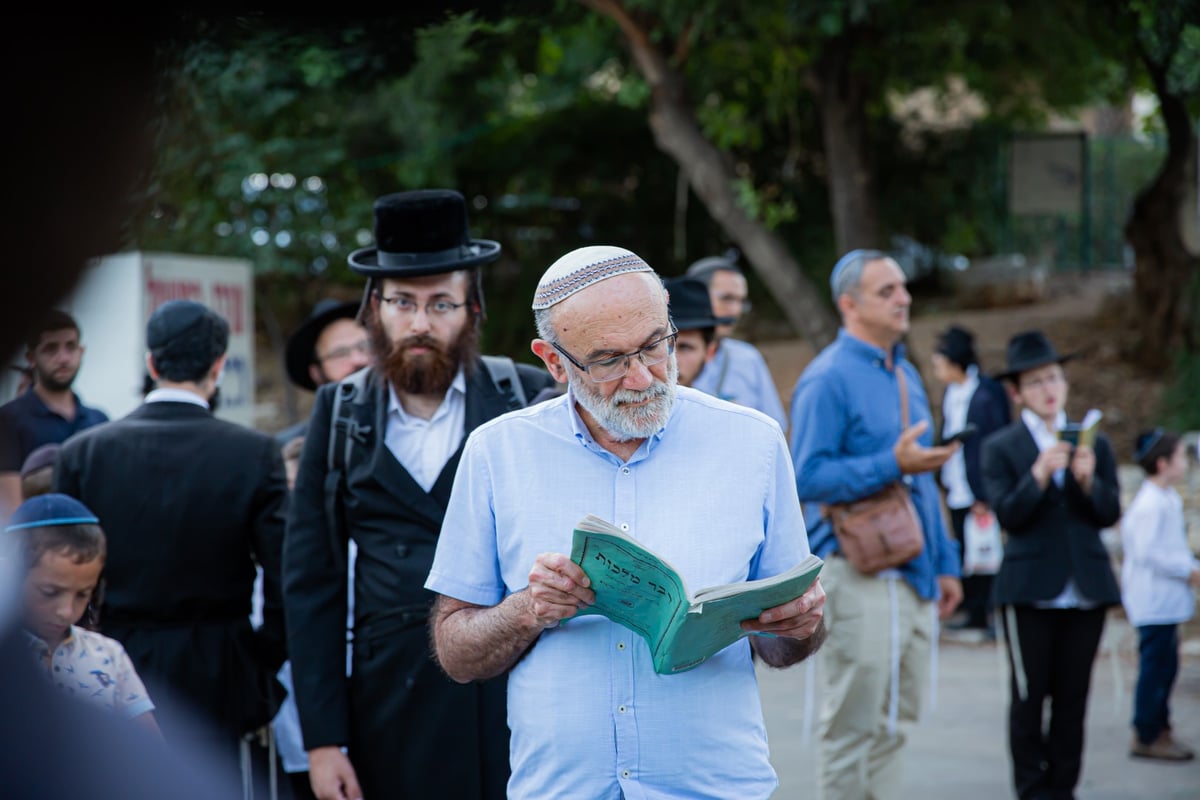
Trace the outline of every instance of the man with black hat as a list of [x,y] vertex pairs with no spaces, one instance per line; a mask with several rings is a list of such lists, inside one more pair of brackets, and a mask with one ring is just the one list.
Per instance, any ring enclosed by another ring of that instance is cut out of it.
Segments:
[[[990,437],[983,445],[982,469],[985,491],[999,522],[1008,534],[1002,565],[995,579],[994,599],[1002,618],[1011,666],[1009,740],[1016,794],[1021,798],[1072,797],[1082,768],[1084,725],[1092,667],[1103,630],[1107,608],[1120,603],[1120,593],[1100,531],[1117,523],[1122,511],[1113,449],[1104,434],[1095,434],[1092,444],[1082,438],[1072,443],[1065,408],[1070,390],[1062,364],[1073,356],[1060,354],[1040,330],[1016,334],[1008,343],[1005,370],[1001,376],[1021,410],[1019,418]],[[1043,724],[1047,699],[1050,703],[1049,726]]]
[[[357,318],[360,303],[326,298],[316,304],[307,320],[288,338],[285,354],[286,373],[294,385],[311,392],[328,383],[336,383],[368,365],[370,358],[370,345],[365,329]],[[307,755],[303,746],[289,663],[284,664],[277,678],[288,692],[272,724],[281,765],[297,799],[312,797]],[[281,449],[290,488],[294,483],[308,423],[306,418],[276,434]],[[349,563],[353,564],[354,554],[352,550]]]
[[763,356],[752,344],[732,337],[735,326],[750,309],[747,280],[737,263],[737,251],[733,250],[728,255],[703,258],[693,263],[686,272],[686,276],[700,281],[708,287],[711,303],[711,313],[722,320],[715,328],[717,345],[713,355],[693,384],[695,388],[717,397],[754,408],[775,419],[786,433],[788,420],[772,376]]
[[[966,558],[966,520],[970,514],[979,522],[991,517],[980,469],[982,442],[992,433],[1008,424],[1011,419],[1007,394],[1000,384],[980,371],[972,333],[964,328],[951,325],[940,334],[931,359],[934,376],[946,387],[942,401],[942,441],[969,428],[975,432],[963,441],[963,447],[944,464],[939,474],[954,531]],[[992,574],[973,573],[962,578],[964,598],[963,603],[967,616],[962,627],[977,632],[986,639],[995,639],[991,600]]]
[[[371,340],[376,365],[336,384],[318,388],[289,513],[284,584],[294,683],[313,789],[318,798],[391,797],[502,798],[509,776],[504,680],[458,685],[446,677],[430,657],[426,622],[433,595],[424,588],[466,434],[491,418],[518,407],[554,381],[543,370],[477,354],[483,307],[479,268],[500,256],[499,243],[469,238],[465,203],[459,192],[426,189],[380,197],[374,207],[376,245],[350,254],[350,267],[368,278],[361,312]],[[352,676],[345,678],[347,541],[356,542]]]
[[[123,644],[159,706],[158,721],[168,741],[191,739],[190,726],[176,721],[194,715],[207,721],[206,741],[236,758],[240,739],[270,720],[279,702],[274,676],[285,656],[280,580],[286,487],[278,445],[269,436],[214,417],[207,403],[221,379],[229,334],[228,321],[198,302],[169,300],[152,313],[147,325],[147,367],[159,386],[147,395],[144,404],[122,419],[72,437],[61,449],[54,478],[55,490],[79,498],[99,516],[109,539],[105,597],[101,612],[103,631]],[[256,562],[264,572],[264,625],[255,632],[249,619]]]
[[[368,365],[370,356],[370,344],[365,330],[357,318],[360,303],[355,302],[345,303],[328,298],[317,303],[309,317],[288,339],[285,354],[286,373],[293,384],[310,392],[327,383],[337,382]],[[281,445],[305,434],[308,422],[304,420],[279,432],[276,437]]]
[[675,348],[679,385],[691,386],[704,368],[712,359],[717,349],[715,326],[732,322],[732,317],[714,317],[708,289],[702,282],[692,278],[683,277],[663,280],[669,297],[669,312],[678,332]]

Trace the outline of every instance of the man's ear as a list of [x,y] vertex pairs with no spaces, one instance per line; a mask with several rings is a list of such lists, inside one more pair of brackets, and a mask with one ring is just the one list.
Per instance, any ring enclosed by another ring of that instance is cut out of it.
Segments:
[[1017,405],[1022,405],[1020,394],[1018,389],[1014,382],[1010,381],[1006,381],[1005,386],[1009,397],[1012,402]]
[[719,346],[719,341],[715,338],[706,346],[705,357],[705,362],[706,364],[714,359]]
[[223,354],[217,358],[210,369],[208,377],[215,382],[221,374],[225,366],[227,358],[227,354]]
[[568,382],[567,374],[559,353],[550,343],[542,339],[534,339],[531,343],[531,350],[542,360],[552,377],[559,383]]
[[837,298],[836,305],[842,317],[845,318],[850,313],[856,310],[856,304],[851,293],[848,292],[841,295]]
[[160,377],[159,373],[154,363],[152,353],[148,352],[145,355],[145,362],[147,370],[153,380],[158,381]]
[[308,371],[313,383],[319,386],[327,382],[323,373],[318,364],[314,363],[309,365]]

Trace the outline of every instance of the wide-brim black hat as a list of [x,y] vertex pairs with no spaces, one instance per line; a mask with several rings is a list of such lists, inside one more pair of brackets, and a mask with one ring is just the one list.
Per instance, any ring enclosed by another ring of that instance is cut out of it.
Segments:
[[315,361],[315,350],[316,342],[323,330],[331,323],[339,319],[355,320],[359,307],[359,302],[344,303],[331,299],[326,299],[317,303],[309,317],[288,339],[285,352],[285,366],[288,377],[295,385],[314,392],[317,386],[308,369]]
[[1077,353],[1060,354],[1041,330],[1034,330],[1017,334],[1009,340],[1006,350],[1006,361],[1005,370],[996,375],[996,379],[1015,381],[1020,374],[1050,364],[1057,363],[1062,364],[1076,357]]
[[669,294],[668,302],[671,319],[677,329],[681,331],[709,328],[733,323],[735,319],[731,317],[714,317],[708,287],[700,280],[688,277],[665,279],[664,286]]
[[469,238],[466,204],[462,194],[452,190],[418,190],[387,195],[376,199],[374,206],[374,230],[375,246],[360,249],[349,254],[348,263],[353,271],[371,278],[403,278],[440,274],[483,265],[499,258],[501,248],[497,241]]

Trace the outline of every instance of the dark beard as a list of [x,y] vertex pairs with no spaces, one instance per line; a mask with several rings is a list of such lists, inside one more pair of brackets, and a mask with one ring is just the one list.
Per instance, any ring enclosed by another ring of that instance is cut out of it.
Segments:
[[47,374],[36,371],[36,383],[46,389],[52,392],[60,392],[65,391],[71,388],[74,380],[77,375],[77,371],[64,381],[59,381]]
[[[377,318],[372,313],[366,321],[379,370],[398,393],[421,395],[442,395],[448,390],[461,364],[469,375],[478,353],[478,335],[473,321],[469,320],[455,341],[446,347],[429,335],[410,336],[398,343],[392,343]],[[427,348],[428,353],[413,356],[409,349],[417,346]]]

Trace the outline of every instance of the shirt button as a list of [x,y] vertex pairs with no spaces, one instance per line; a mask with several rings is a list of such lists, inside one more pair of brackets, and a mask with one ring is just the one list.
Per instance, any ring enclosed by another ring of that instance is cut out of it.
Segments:
[[624,642],[618,642],[617,647],[618,650],[624,650],[626,646]]
[[623,778],[627,778],[627,780],[630,776],[630,771],[628,770],[623,770],[621,774]]
[[619,713],[623,713],[622,714],[626,712],[626,706],[621,704],[618,708]]
[[621,523],[620,527],[622,531],[628,531],[629,527],[628,523]]
[[626,474],[630,474],[630,470],[628,467],[624,467],[623,469],[622,467],[622,473],[628,475]]

